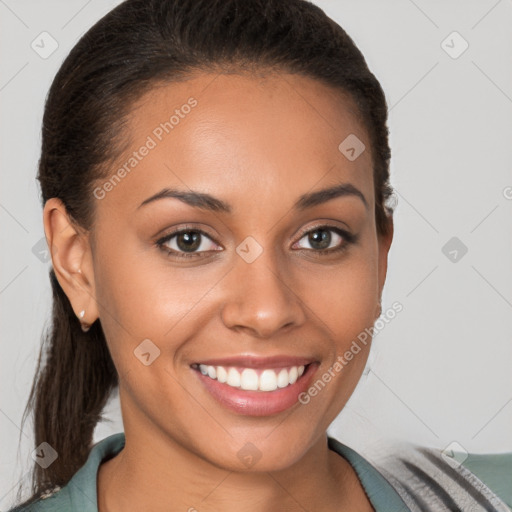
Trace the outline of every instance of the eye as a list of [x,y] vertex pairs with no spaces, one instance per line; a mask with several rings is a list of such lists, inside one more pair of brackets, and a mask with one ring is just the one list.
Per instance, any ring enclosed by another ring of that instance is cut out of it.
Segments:
[[177,230],[159,239],[156,244],[160,249],[167,252],[169,256],[182,257],[186,258],[193,257],[201,257],[203,252],[214,251],[218,251],[218,245],[214,243],[212,239],[203,231],[199,229],[190,229],[185,229]]
[[[184,229],[177,229],[156,241],[156,245],[162,250],[166,252],[169,257],[184,258],[198,258],[203,256],[207,252],[223,250],[212,239],[208,234],[199,229],[186,228]],[[298,243],[304,240],[311,247],[306,247],[299,245],[298,249],[310,251],[317,255],[321,256],[343,251],[350,245],[357,241],[357,236],[335,226],[321,225],[309,230],[303,234]]]
[[299,243],[303,240],[311,247],[298,246],[301,249],[311,250],[320,255],[329,254],[343,250],[356,241],[356,236],[346,231],[334,226],[322,225],[314,228],[305,233],[299,241]]

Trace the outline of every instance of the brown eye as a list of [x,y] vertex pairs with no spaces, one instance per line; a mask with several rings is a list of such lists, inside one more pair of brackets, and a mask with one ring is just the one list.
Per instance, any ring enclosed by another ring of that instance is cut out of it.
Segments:
[[[326,256],[341,252],[347,249],[352,244],[356,243],[358,239],[358,235],[353,234],[334,226],[326,225],[321,225],[304,232],[298,243],[298,249],[307,251],[315,255],[322,256]],[[301,245],[303,239],[308,246]]]
[[186,252],[192,252],[196,250],[200,247],[201,243],[201,237],[204,236],[197,232],[191,231],[183,232],[176,235],[176,243],[179,249]]
[[200,257],[205,252],[219,250],[217,245],[207,234],[200,230],[194,230],[188,229],[186,230],[178,230],[162,238],[156,242],[156,245],[167,252],[169,256],[184,257]]
[[312,247],[314,249],[320,250],[324,250],[329,248],[333,237],[330,230],[324,229],[317,229],[307,234],[308,242]]

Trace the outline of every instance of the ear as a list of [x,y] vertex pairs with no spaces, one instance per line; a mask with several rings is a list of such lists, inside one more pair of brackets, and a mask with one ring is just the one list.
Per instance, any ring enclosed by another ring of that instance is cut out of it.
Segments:
[[[62,201],[57,198],[49,198],[46,203],[43,212],[43,218],[45,234],[50,251],[54,270],[60,285],[67,296],[75,313],[80,321],[90,325],[99,317],[95,293],[92,257],[88,233],[78,227],[68,214]],[[80,318],[80,311],[85,310],[84,316]]]
[[380,316],[381,312],[380,307],[380,302],[384,285],[386,280],[388,261],[388,255],[393,238],[394,230],[393,217],[389,214],[389,228],[387,234],[378,234],[378,248],[379,252],[378,257],[378,288],[379,305],[376,311],[376,317]]

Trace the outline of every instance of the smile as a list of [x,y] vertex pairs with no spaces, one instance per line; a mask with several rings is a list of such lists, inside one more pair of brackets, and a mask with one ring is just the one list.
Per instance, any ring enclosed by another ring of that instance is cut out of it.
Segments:
[[255,391],[268,392],[287,387],[294,384],[300,376],[302,376],[305,370],[304,365],[281,368],[267,368],[263,369],[245,368],[239,368],[224,366],[217,366],[201,364],[192,365],[209,378],[232,387],[248,391]]
[[319,367],[319,362],[311,358],[283,356],[273,357],[242,357],[237,356],[220,359],[214,359],[190,364],[191,369],[202,387],[219,405],[241,415],[248,416],[268,416],[280,413],[298,404],[298,396],[308,388]]

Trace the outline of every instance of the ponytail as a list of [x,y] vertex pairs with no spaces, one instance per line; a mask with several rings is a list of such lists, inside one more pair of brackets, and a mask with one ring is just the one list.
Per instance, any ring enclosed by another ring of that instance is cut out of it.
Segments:
[[56,278],[53,268],[49,273],[53,294],[52,325],[45,337],[40,353],[35,376],[23,420],[32,410],[34,417],[35,448],[45,441],[57,452],[57,457],[46,469],[37,463],[33,466],[32,493],[38,495],[56,486],[64,486],[86,461],[92,444],[95,427],[102,417],[101,413],[112,391],[118,384],[117,374],[106,344],[99,320],[92,324],[89,332],[83,332],[69,301]]

